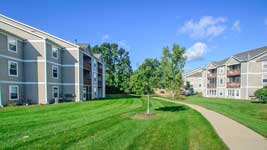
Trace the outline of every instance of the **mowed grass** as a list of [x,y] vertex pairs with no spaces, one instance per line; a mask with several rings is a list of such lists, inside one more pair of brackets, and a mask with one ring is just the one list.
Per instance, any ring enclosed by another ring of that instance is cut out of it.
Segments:
[[253,101],[241,100],[226,99],[214,98],[208,98],[192,96],[193,97],[188,97],[188,100],[184,101],[186,102],[199,105],[220,113],[233,119],[250,128],[264,136],[267,137],[267,104],[264,104]]
[[151,100],[151,109],[155,116],[145,119],[141,117],[136,117],[136,113],[142,116],[146,109],[146,101],[141,98],[131,98],[113,98],[109,100],[90,101],[79,103],[69,103],[41,106],[19,107],[12,107],[0,109],[0,149],[85,149],[96,150],[100,149],[107,150],[140,149],[140,150],[157,149],[171,150],[184,149],[211,149],[215,150],[228,149],[217,135],[209,123],[197,112],[184,106],[156,100]]

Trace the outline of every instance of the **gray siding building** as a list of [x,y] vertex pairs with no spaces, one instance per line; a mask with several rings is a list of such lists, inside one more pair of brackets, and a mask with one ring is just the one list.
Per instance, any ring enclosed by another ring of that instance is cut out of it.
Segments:
[[66,101],[80,101],[105,97],[105,64],[101,56],[90,53],[89,45],[83,44],[79,45],[69,42],[37,29],[4,16],[0,14],[0,91],[0,105],[7,105],[13,103],[18,103],[45,104],[52,103],[59,100]]
[[[202,88],[203,96],[210,97],[232,98],[235,99],[250,99],[255,97],[254,93],[258,89],[263,87],[267,85],[267,47],[266,46],[247,51],[234,55],[223,60],[219,61],[210,62],[207,67],[203,69],[202,79],[205,84]],[[190,76],[185,76],[186,79],[190,78]]]

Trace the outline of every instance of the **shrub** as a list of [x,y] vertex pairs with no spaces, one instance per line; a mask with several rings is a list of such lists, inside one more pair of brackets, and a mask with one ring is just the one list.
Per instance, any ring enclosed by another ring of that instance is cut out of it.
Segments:
[[258,99],[264,103],[266,103],[267,101],[267,86],[264,87],[255,91],[255,95]]
[[198,92],[195,94],[199,97],[203,97],[203,96],[202,92]]

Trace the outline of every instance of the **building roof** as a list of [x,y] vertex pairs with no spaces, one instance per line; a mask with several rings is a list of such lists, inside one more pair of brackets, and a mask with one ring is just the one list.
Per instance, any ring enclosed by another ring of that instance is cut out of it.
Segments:
[[93,54],[97,59],[101,59],[101,54]]
[[[233,57],[234,58],[240,61],[248,61],[253,58],[263,53],[267,52],[267,46],[264,46],[262,47],[250,50],[240,53],[234,55],[230,57],[228,57],[220,61],[213,61],[209,63],[212,64],[213,64],[217,66],[221,66],[225,64],[229,58]],[[266,58],[262,58],[260,59],[265,59],[266,61],[267,57],[266,55]]]
[[195,69],[194,69],[190,71],[183,74],[184,77],[195,77],[195,76],[199,77],[199,73],[200,73],[202,77],[202,73],[203,69],[201,68],[197,68]]
[[202,71],[200,72],[196,72],[186,77],[202,77]]
[[30,32],[43,37],[50,40],[51,41],[58,44],[59,45],[65,45],[62,47],[73,47],[78,48],[79,46],[71,42],[67,41],[55,36],[43,31],[33,27],[25,24],[16,20],[10,18],[1,14],[0,15],[0,20],[3,22],[9,23],[13,25],[23,29],[27,31],[28,32]]
[[233,56],[234,57],[241,61],[246,61],[250,60],[250,59],[255,57],[256,56],[265,52],[267,52],[267,46],[265,46],[263,47],[257,48],[252,50],[244,51],[246,52],[239,53]]

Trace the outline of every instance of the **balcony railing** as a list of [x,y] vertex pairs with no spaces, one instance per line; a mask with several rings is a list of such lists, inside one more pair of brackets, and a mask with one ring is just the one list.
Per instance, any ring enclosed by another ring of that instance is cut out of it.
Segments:
[[239,76],[240,74],[240,69],[236,69],[232,70],[227,70],[227,76]]
[[240,88],[240,83],[238,82],[228,82],[227,84],[227,88]]
[[98,80],[98,87],[102,87],[102,80]]
[[217,73],[208,73],[207,76],[210,77],[216,77],[217,75]]
[[214,84],[209,83],[211,84],[207,84],[207,88],[216,88],[216,84],[212,83]]
[[83,67],[85,70],[91,71],[91,64],[86,62],[84,62]]
[[92,82],[91,79],[84,79],[84,84],[91,85]]

